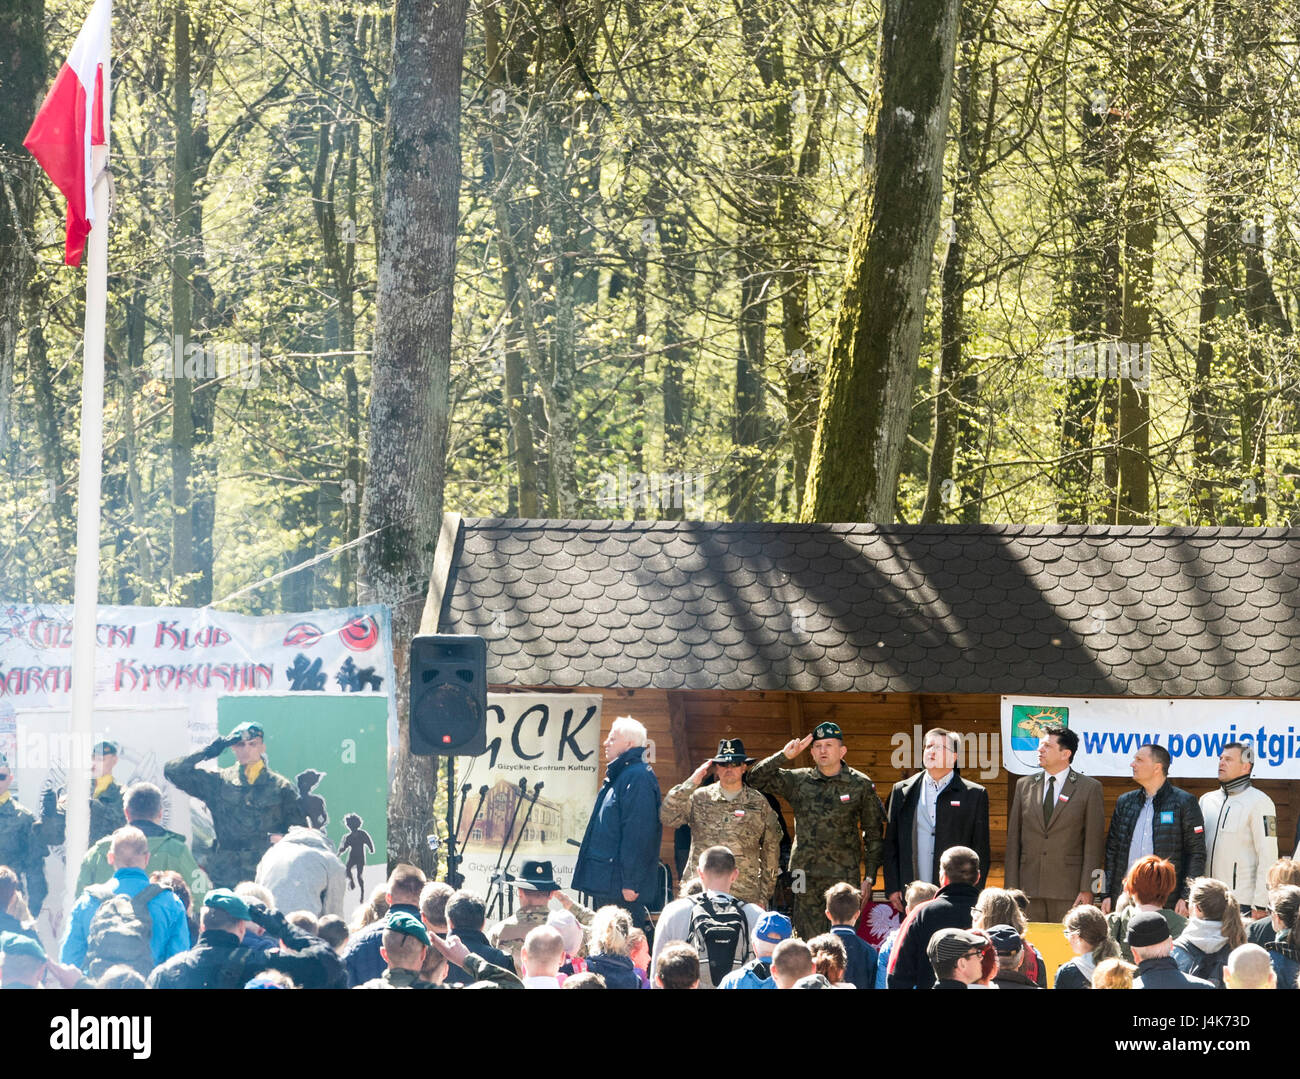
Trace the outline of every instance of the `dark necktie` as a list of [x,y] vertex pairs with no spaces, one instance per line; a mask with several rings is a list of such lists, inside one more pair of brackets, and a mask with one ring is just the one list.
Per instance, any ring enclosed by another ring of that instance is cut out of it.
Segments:
[[1044,826],[1049,825],[1053,811],[1055,799],[1054,796],[1054,777],[1050,776],[1045,776],[1045,792],[1043,806]]

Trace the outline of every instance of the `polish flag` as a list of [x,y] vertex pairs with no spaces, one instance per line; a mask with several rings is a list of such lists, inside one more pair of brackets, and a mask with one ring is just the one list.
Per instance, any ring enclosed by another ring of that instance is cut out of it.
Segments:
[[112,0],[96,1],[23,143],[67,200],[65,264],[79,266],[95,216],[93,195],[92,146],[109,146],[110,58],[109,60]]

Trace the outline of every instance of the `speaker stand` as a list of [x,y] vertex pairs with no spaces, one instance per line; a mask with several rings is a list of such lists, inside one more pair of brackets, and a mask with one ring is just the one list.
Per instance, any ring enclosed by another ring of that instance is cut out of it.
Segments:
[[458,891],[463,885],[464,877],[459,871],[460,857],[457,846],[457,822],[455,816],[455,757],[450,755],[445,758],[447,763],[447,800],[446,804],[447,842],[447,866],[446,883]]

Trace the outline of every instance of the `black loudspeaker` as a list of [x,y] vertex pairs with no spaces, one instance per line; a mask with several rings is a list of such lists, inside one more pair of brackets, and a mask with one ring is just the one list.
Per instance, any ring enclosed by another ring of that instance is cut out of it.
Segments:
[[477,635],[423,635],[412,638],[410,653],[410,704],[409,749],[413,755],[443,755],[476,756],[486,752],[486,641]]

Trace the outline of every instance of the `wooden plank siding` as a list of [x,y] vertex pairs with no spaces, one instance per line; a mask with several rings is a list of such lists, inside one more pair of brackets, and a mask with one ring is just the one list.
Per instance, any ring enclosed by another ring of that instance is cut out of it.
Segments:
[[[654,767],[665,792],[716,752],[718,742],[725,737],[741,737],[750,756],[761,759],[781,749],[790,738],[805,735],[821,722],[834,721],[844,730],[848,747],[847,763],[872,777],[884,802],[893,784],[916,770],[899,764],[901,735],[910,749],[917,723],[925,730],[940,726],[978,737],[1000,758],[1000,697],[993,694],[910,694],[790,693],[775,691],[683,691],[494,686],[491,692],[573,692],[602,695],[602,741],[616,715],[631,715],[644,724],[655,749]],[[1016,777],[1000,767],[992,778],[981,777],[977,760],[962,773],[989,789],[992,860],[990,884],[1003,883],[1007,812]],[[1295,782],[1275,780],[1257,784],[1278,806],[1280,854],[1291,855],[1300,801]],[[1117,796],[1135,785],[1125,777],[1102,778],[1108,824]],[[1199,796],[1217,787],[1217,780],[1178,777],[1176,761],[1173,783]],[[660,854],[666,864],[674,866],[672,833],[665,831]],[[807,753],[795,765],[811,766]],[[878,874],[876,888],[883,889],[883,878]],[[794,825],[785,805],[787,825]]]

